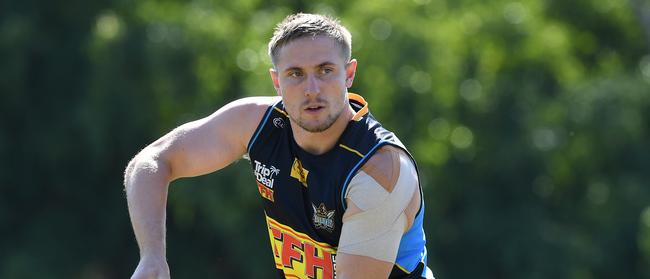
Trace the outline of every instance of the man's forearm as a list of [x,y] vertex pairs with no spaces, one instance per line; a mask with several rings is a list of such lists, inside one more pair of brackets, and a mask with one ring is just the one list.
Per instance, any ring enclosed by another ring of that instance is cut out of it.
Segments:
[[149,156],[138,155],[129,164],[125,173],[125,187],[127,198],[129,213],[134,231],[140,250],[140,254],[141,258],[150,257],[165,257],[165,233],[166,205],[170,173],[169,167],[160,161],[154,159]]

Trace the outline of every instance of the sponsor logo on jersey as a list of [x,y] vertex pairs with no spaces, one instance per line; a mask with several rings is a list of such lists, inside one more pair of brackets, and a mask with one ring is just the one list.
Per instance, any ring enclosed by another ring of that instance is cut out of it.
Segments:
[[280,170],[274,166],[267,167],[266,165],[256,160],[255,161],[254,174],[255,174],[257,185],[261,196],[273,202],[274,201],[273,192],[273,186],[275,177],[279,174]]
[[304,169],[303,165],[302,165],[301,161],[296,158],[295,158],[291,169],[291,173],[290,176],[296,179],[300,182],[301,182],[303,186],[307,187],[307,179],[309,172],[308,170]]
[[279,174],[280,170],[274,166],[267,167],[266,165],[256,160],[255,161],[255,167],[254,171],[256,178],[259,183],[264,185],[269,188],[273,189],[274,177]]
[[284,126],[284,121],[281,117],[277,117],[273,119],[273,123],[276,128],[283,128]]
[[267,223],[270,240],[273,251],[276,268],[282,270],[287,278],[302,278],[306,279],[315,278],[331,279],[335,278],[336,256],[336,249],[326,243],[316,241],[304,233],[297,232],[290,227],[282,224],[267,216]]
[[324,204],[325,203],[321,203],[318,208],[313,204],[312,205],[314,213],[313,216],[313,222],[316,228],[325,230],[331,233],[334,229],[335,225],[334,222],[334,218],[335,210],[328,211]]

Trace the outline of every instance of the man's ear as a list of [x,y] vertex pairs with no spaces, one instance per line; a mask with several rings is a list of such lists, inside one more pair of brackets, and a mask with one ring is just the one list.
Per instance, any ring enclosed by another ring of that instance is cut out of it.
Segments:
[[346,87],[349,88],[352,86],[356,71],[357,64],[357,60],[355,59],[351,59],[346,66]]
[[276,89],[277,94],[281,96],[281,93],[279,83],[279,78],[278,73],[274,68],[270,68],[269,70],[269,74],[270,73],[274,88]]

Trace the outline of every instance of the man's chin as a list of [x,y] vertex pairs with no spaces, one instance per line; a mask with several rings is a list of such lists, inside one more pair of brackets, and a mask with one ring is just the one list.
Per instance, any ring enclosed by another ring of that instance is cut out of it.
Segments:
[[313,133],[320,133],[325,131],[331,126],[310,126],[306,127],[301,127],[308,132]]
[[329,123],[308,123],[300,122],[299,121],[298,126],[304,130],[311,133],[318,133],[323,132],[330,128],[333,124],[333,122]]

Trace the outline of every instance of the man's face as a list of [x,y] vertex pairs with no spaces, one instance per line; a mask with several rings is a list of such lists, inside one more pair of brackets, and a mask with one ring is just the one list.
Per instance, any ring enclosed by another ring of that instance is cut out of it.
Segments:
[[271,69],[271,76],[276,90],[283,100],[286,109],[291,121],[306,131],[315,133],[325,131],[339,118],[348,106],[347,95],[347,88],[351,86],[356,68],[356,59],[346,63],[341,48],[334,39],[322,36],[313,37],[309,36],[294,40],[279,49],[275,69]]

